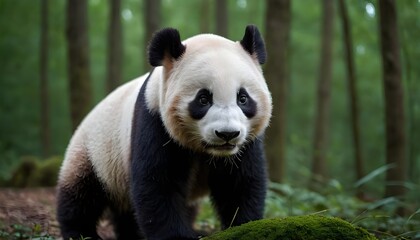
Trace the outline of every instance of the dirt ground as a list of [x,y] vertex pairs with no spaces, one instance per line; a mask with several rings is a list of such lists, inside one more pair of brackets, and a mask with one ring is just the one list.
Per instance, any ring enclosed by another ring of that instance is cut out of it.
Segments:
[[[36,188],[18,189],[0,188],[0,228],[9,232],[13,232],[14,231],[12,226],[15,224],[32,228],[36,225],[41,226],[42,231],[55,238],[60,240],[59,226],[56,217],[55,200],[55,188]],[[105,239],[113,239],[112,227],[108,221],[102,221],[98,229],[99,234]]]
[[[57,240],[61,239],[58,223],[56,219],[56,203],[55,188],[0,188],[0,240],[9,239],[2,237],[1,233],[5,231],[10,234],[16,233],[16,229],[12,226],[20,226],[27,227],[27,229],[32,229],[36,226],[41,227],[42,236],[50,236]],[[115,239],[112,225],[109,220],[105,219],[100,221],[97,230],[99,235],[105,240],[111,240]],[[196,227],[200,232],[211,233],[215,231],[214,226],[202,223]],[[27,234],[31,235],[31,232],[26,232]],[[38,238],[39,234],[34,236]],[[25,239],[30,239],[29,237]]]

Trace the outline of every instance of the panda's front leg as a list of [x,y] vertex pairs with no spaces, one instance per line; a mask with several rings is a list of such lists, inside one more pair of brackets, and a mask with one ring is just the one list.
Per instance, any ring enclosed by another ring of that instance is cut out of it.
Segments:
[[209,175],[209,184],[212,200],[221,219],[223,229],[233,226],[240,225],[247,222],[260,219],[263,217],[267,184],[266,163],[263,150],[263,145],[260,139],[256,139],[255,142],[249,144],[240,155],[240,161],[237,160],[232,166],[226,165],[224,161],[220,161],[218,165],[211,169]]
[[162,149],[149,149],[139,153],[137,159],[133,158],[131,182],[133,205],[139,226],[147,239],[197,239],[198,235],[193,230],[190,216],[191,212],[186,203],[187,187],[191,163],[187,156],[181,151],[176,150],[177,147],[173,142],[165,145]]

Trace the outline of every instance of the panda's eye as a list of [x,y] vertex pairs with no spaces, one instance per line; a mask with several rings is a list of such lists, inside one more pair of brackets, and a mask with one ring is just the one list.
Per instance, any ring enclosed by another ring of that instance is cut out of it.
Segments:
[[248,101],[248,97],[246,95],[242,94],[240,95],[239,95],[238,99],[238,103],[242,105],[245,105]]
[[247,118],[251,118],[255,116],[257,112],[257,104],[255,100],[249,95],[245,88],[240,88],[237,94],[237,104],[240,108]]
[[208,96],[203,94],[203,96],[202,94],[199,98],[199,102],[202,106],[206,106],[206,105],[210,104],[210,100]]
[[190,114],[190,116],[194,119],[198,120],[204,117],[209,109],[210,109],[213,103],[212,93],[209,90],[205,89],[200,89],[196,95],[193,101],[190,102],[188,107]]

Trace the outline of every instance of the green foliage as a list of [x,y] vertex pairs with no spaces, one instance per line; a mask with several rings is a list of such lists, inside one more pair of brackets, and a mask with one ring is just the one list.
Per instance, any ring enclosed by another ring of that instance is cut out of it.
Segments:
[[289,217],[282,219],[275,218],[273,219],[265,219],[247,223],[237,227],[233,227],[203,239],[231,240],[238,239],[248,240],[261,239],[273,240],[276,239],[284,239],[307,240],[324,239],[351,240],[355,239],[362,240],[372,240],[376,238],[365,230],[359,227],[356,227],[347,222],[337,218],[328,217],[317,215],[309,215],[305,216],[299,216]]
[[5,229],[6,228],[0,227],[0,239],[17,240],[29,239],[34,240],[54,240],[55,238],[51,236],[46,232],[43,230],[41,225],[37,224],[36,224],[32,227],[28,227],[23,225],[15,224],[10,227],[10,231]]
[[284,217],[289,216],[311,214],[319,212],[324,212],[329,215],[344,218],[350,218],[357,215],[360,208],[365,208],[365,203],[353,197],[349,196],[338,181],[332,180],[323,193],[314,192],[304,188],[300,188],[285,184],[270,183],[270,189],[266,201],[266,217],[270,218],[277,217]]
[[205,198],[200,204],[200,207],[199,212],[197,216],[195,224],[196,224],[197,228],[205,231],[210,232],[214,231],[214,229],[219,229],[221,225],[220,226],[220,221],[219,221],[209,198]]
[[[401,217],[394,214],[394,210],[403,203],[395,198],[378,199],[373,201],[363,201],[353,196],[351,191],[344,188],[342,184],[336,180],[332,180],[322,192],[315,192],[307,189],[285,184],[270,183],[266,200],[265,213],[264,218],[268,219],[277,218],[288,218],[292,216],[319,215],[341,218],[355,226],[361,227],[376,235],[380,239],[397,240],[407,238],[415,239],[420,237],[420,209],[415,210],[407,217]],[[196,227],[207,232],[214,232],[214,230],[220,229],[220,223],[209,199],[207,197],[201,205],[200,211],[197,218]]]
[[298,216],[310,214],[319,214],[341,218],[363,228],[367,229],[381,239],[403,239],[402,237],[415,237],[420,235],[420,221],[419,210],[413,212],[410,217],[401,217],[394,214],[396,208],[406,205],[398,199],[394,198],[386,198],[368,202],[360,200],[350,195],[350,191],[343,188],[341,184],[336,180],[332,180],[322,193],[314,192],[304,188],[300,188],[285,184],[281,184],[271,183],[266,202],[265,218],[274,218],[292,216]]

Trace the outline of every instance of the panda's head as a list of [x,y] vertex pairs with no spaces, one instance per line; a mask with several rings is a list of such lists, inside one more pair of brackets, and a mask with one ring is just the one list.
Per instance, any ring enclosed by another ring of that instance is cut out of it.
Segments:
[[229,156],[238,153],[245,144],[262,134],[269,122],[272,109],[272,100],[260,67],[265,62],[266,56],[264,43],[257,28],[251,25],[246,28],[242,41],[234,42],[219,36],[208,34],[198,35],[181,42],[178,30],[168,28],[160,31],[155,34],[149,46],[149,61],[151,65],[156,67],[161,66],[161,77],[159,81],[158,105],[162,120],[168,132],[175,141],[187,148],[217,156]]

